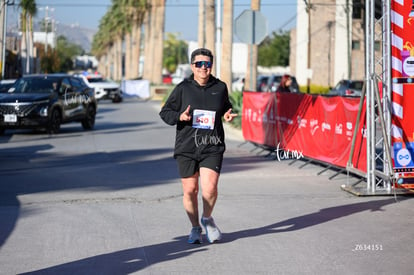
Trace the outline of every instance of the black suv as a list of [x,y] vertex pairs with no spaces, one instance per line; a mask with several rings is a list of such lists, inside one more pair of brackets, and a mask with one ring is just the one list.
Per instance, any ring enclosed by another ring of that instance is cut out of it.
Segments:
[[0,93],[0,134],[4,133],[5,129],[28,128],[44,128],[50,133],[58,133],[62,123],[75,122],[80,122],[85,130],[93,129],[95,122],[97,107],[93,89],[89,88],[82,79],[66,74],[40,74],[23,76],[17,80],[7,93]]

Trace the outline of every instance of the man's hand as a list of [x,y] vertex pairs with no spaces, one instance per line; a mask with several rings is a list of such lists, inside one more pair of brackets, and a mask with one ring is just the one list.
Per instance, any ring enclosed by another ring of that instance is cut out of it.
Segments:
[[181,114],[179,119],[181,120],[179,121],[190,121],[191,119],[190,109],[190,105],[188,105],[188,106],[184,112],[182,113]]
[[231,107],[224,115],[224,119],[226,122],[230,122],[234,119],[233,118],[237,116],[237,114],[233,113],[233,114],[231,113],[232,109]]

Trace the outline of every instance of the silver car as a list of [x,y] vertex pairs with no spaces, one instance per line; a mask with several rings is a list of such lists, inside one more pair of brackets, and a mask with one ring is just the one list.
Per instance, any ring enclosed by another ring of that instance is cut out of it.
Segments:
[[335,87],[328,92],[328,95],[337,96],[350,96],[357,97],[361,96],[363,87],[364,81],[360,80],[342,80],[338,82],[338,83]]

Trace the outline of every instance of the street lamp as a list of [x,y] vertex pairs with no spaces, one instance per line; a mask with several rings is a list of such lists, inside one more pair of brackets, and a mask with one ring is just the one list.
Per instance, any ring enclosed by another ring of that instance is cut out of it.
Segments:
[[50,17],[49,18],[48,13],[49,9],[52,13],[54,10],[54,8],[49,8],[49,6],[45,6],[44,8],[39,8],[39,10],[45,10],[44,24],[45,36],[45,56],[47,55],[48,49],[48,29]]

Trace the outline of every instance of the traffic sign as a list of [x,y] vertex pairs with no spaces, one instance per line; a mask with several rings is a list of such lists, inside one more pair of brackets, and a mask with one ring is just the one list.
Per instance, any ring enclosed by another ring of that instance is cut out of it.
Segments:
[[267,20],[264,16],[260,11],[252,10],[244,10],[235,20],[235,32],[238,38],[243,42],[249,44],[260,44],[267,35]]

